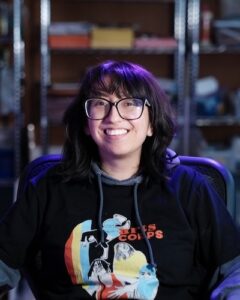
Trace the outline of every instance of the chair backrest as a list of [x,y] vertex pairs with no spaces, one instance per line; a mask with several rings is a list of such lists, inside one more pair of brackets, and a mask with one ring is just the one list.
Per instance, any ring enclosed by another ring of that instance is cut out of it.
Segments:
[[47,154],[49,155],[44,155],[37,158],[32,161],[27,165],[22,174],[20,177],[20,180],[18,186],[18,194],[21,194],[25,189],[30,180],[43,176],[49,169],[61,161],[61,154]]
[[[236,221],[236,196],[235,185],[233,177],[229,170],[224,166],[220,163],[212,159],[203,157],[179,156],[180,164],[186,165],[191,167],[203,174],[210,183],[225,202],[226,206],[235,221]],[[43,176],[46,171],[50,168],[57,164],[61,159],[61,154],[48,154],[40,157],[32,161],[26,168],[23,174],[20,179],[18,193],[21,193],[25,188],[29,181],[29,180]]]
[[227,208],[236,223],[236,194],[234,178],[228,169],[222,164],[212,159],[204,157],[180,156],[179,156],[181,164],[189,166],[193,168],[199,172],[203,174],[208,181],[214,188],[221,197],[225,202]]

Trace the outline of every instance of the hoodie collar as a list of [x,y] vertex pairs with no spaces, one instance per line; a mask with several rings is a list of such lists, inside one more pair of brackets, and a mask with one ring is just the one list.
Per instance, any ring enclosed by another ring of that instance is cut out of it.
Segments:
[[133,176],[128,179],[124,180],[119,180],[115,179],[107,174],[107,173],[100,169],[98,165],[94,162],[92,164],[92,168],[94,172],[97,176],[101,176],[101,178],[102,182],[111,185],[130,186],[134,185],[137,183],[141,183],[143,179],[143,178],[141,175],[137,176]]
[[[93,162],[92,163],[92,169],[96,175],[100,175],[103,182],[107,184],[112,185],[129,186],[137,184],[135,183],[140,183],[144,180],[142,175],[134,176],[124,180],[118,180],[112,177],[105,172],[101,169],[100,168],[97,163]],[[167,147],[166,156],[166,165],[168,170],[170,170],[180,164],[180,160],[177,154],[172,149],[168,148]]]

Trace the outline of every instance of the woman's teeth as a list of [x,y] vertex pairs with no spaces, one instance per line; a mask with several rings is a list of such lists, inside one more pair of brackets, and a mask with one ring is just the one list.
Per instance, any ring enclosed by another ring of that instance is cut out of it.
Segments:
[[105,132],[106,134],[111,136],[116,135],[123,135],[127,133],[127,130],[125,129],[106,129]]

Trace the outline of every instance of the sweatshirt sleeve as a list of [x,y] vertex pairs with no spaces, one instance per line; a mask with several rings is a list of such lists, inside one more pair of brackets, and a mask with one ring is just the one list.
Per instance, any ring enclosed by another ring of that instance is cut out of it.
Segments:
[[240,234],[239,230],[228,211],[224,202],[210,185],[204,180],[203,178],[197,188],[194,213],[192,219],[198,229],[199,237],[199,252],[204,264],[212,270],[212,274],[210,287],[211,295],[210,300],[240,300]]
[[237,256],[237,257],[230,261],[222,265],[218,268],[217,269],[213,277],[212,285],[216,284],[216,282],[220,282],[213,290],[211,294],[210,300],[239,300],[240,298],[240,256]]
[[1,293],[10,289],[16,287],[20,279],[20,272],[16,269],[14,269],[5,264],[4,262],[0,260],[0,291]]
[[204,178],[200,178],[197,185],[192,190],[194,200],[190,205],[195,207],[190,207],[191,221],[198,235],[198,251],[201,261],[207,268],[212,267],[213,272],[220,266],[240,255],[240,233],[238,228],[233,220],[224,203],[223,199],[221,199],[216,191],[208,184]]
[[190,184],[189,193],[183,197],[183,206],[191,226],[197,234],[197,256],[199,260],[211,274],[209,278],[210,284],[209,286],[210,300],[240,300],[240,234],[239,229],[236,225],[227,209],[223,200],[202,175],[196,173],[187,180]]

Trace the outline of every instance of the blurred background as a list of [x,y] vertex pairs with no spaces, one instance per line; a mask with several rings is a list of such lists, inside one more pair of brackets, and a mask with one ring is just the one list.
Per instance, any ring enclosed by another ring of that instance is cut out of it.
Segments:
[[81,78],[88,67],[107,59],[127,60],[141,64],[155,74],[159,83],[169,96],[177,115],[178,130],[171,146],[181,155],[206,156],[223,163],[232,173],[236,182],[238,204],[240,200],[240,44],[240,0],[116,0],[0,0],[0,215],[4,214],[14,198],[18,177],[26,164],[40,155],[48,153],[60,153],[65,133],[61,120],[64,111],[75,95],[81,83]]
[[[74,97],[81,83],[81,78],[88,67],[107,59],[127,60],[141,64],[155,74],[159,83],[169,96],[177,115],[178,130],[171,146],[180,155],[204,156],[213,158],[226,166],[234,176],[237,189],[237,210],[240,200],[240,0],[104,0],[0,0],[0,215],[3,215],[14,200],[18,178],[27,163],[40,155],[48,153],[61,153],[65,130],[62,125],[61,120],[64,111]],[[30,295],[18,298],[30,300]]]

